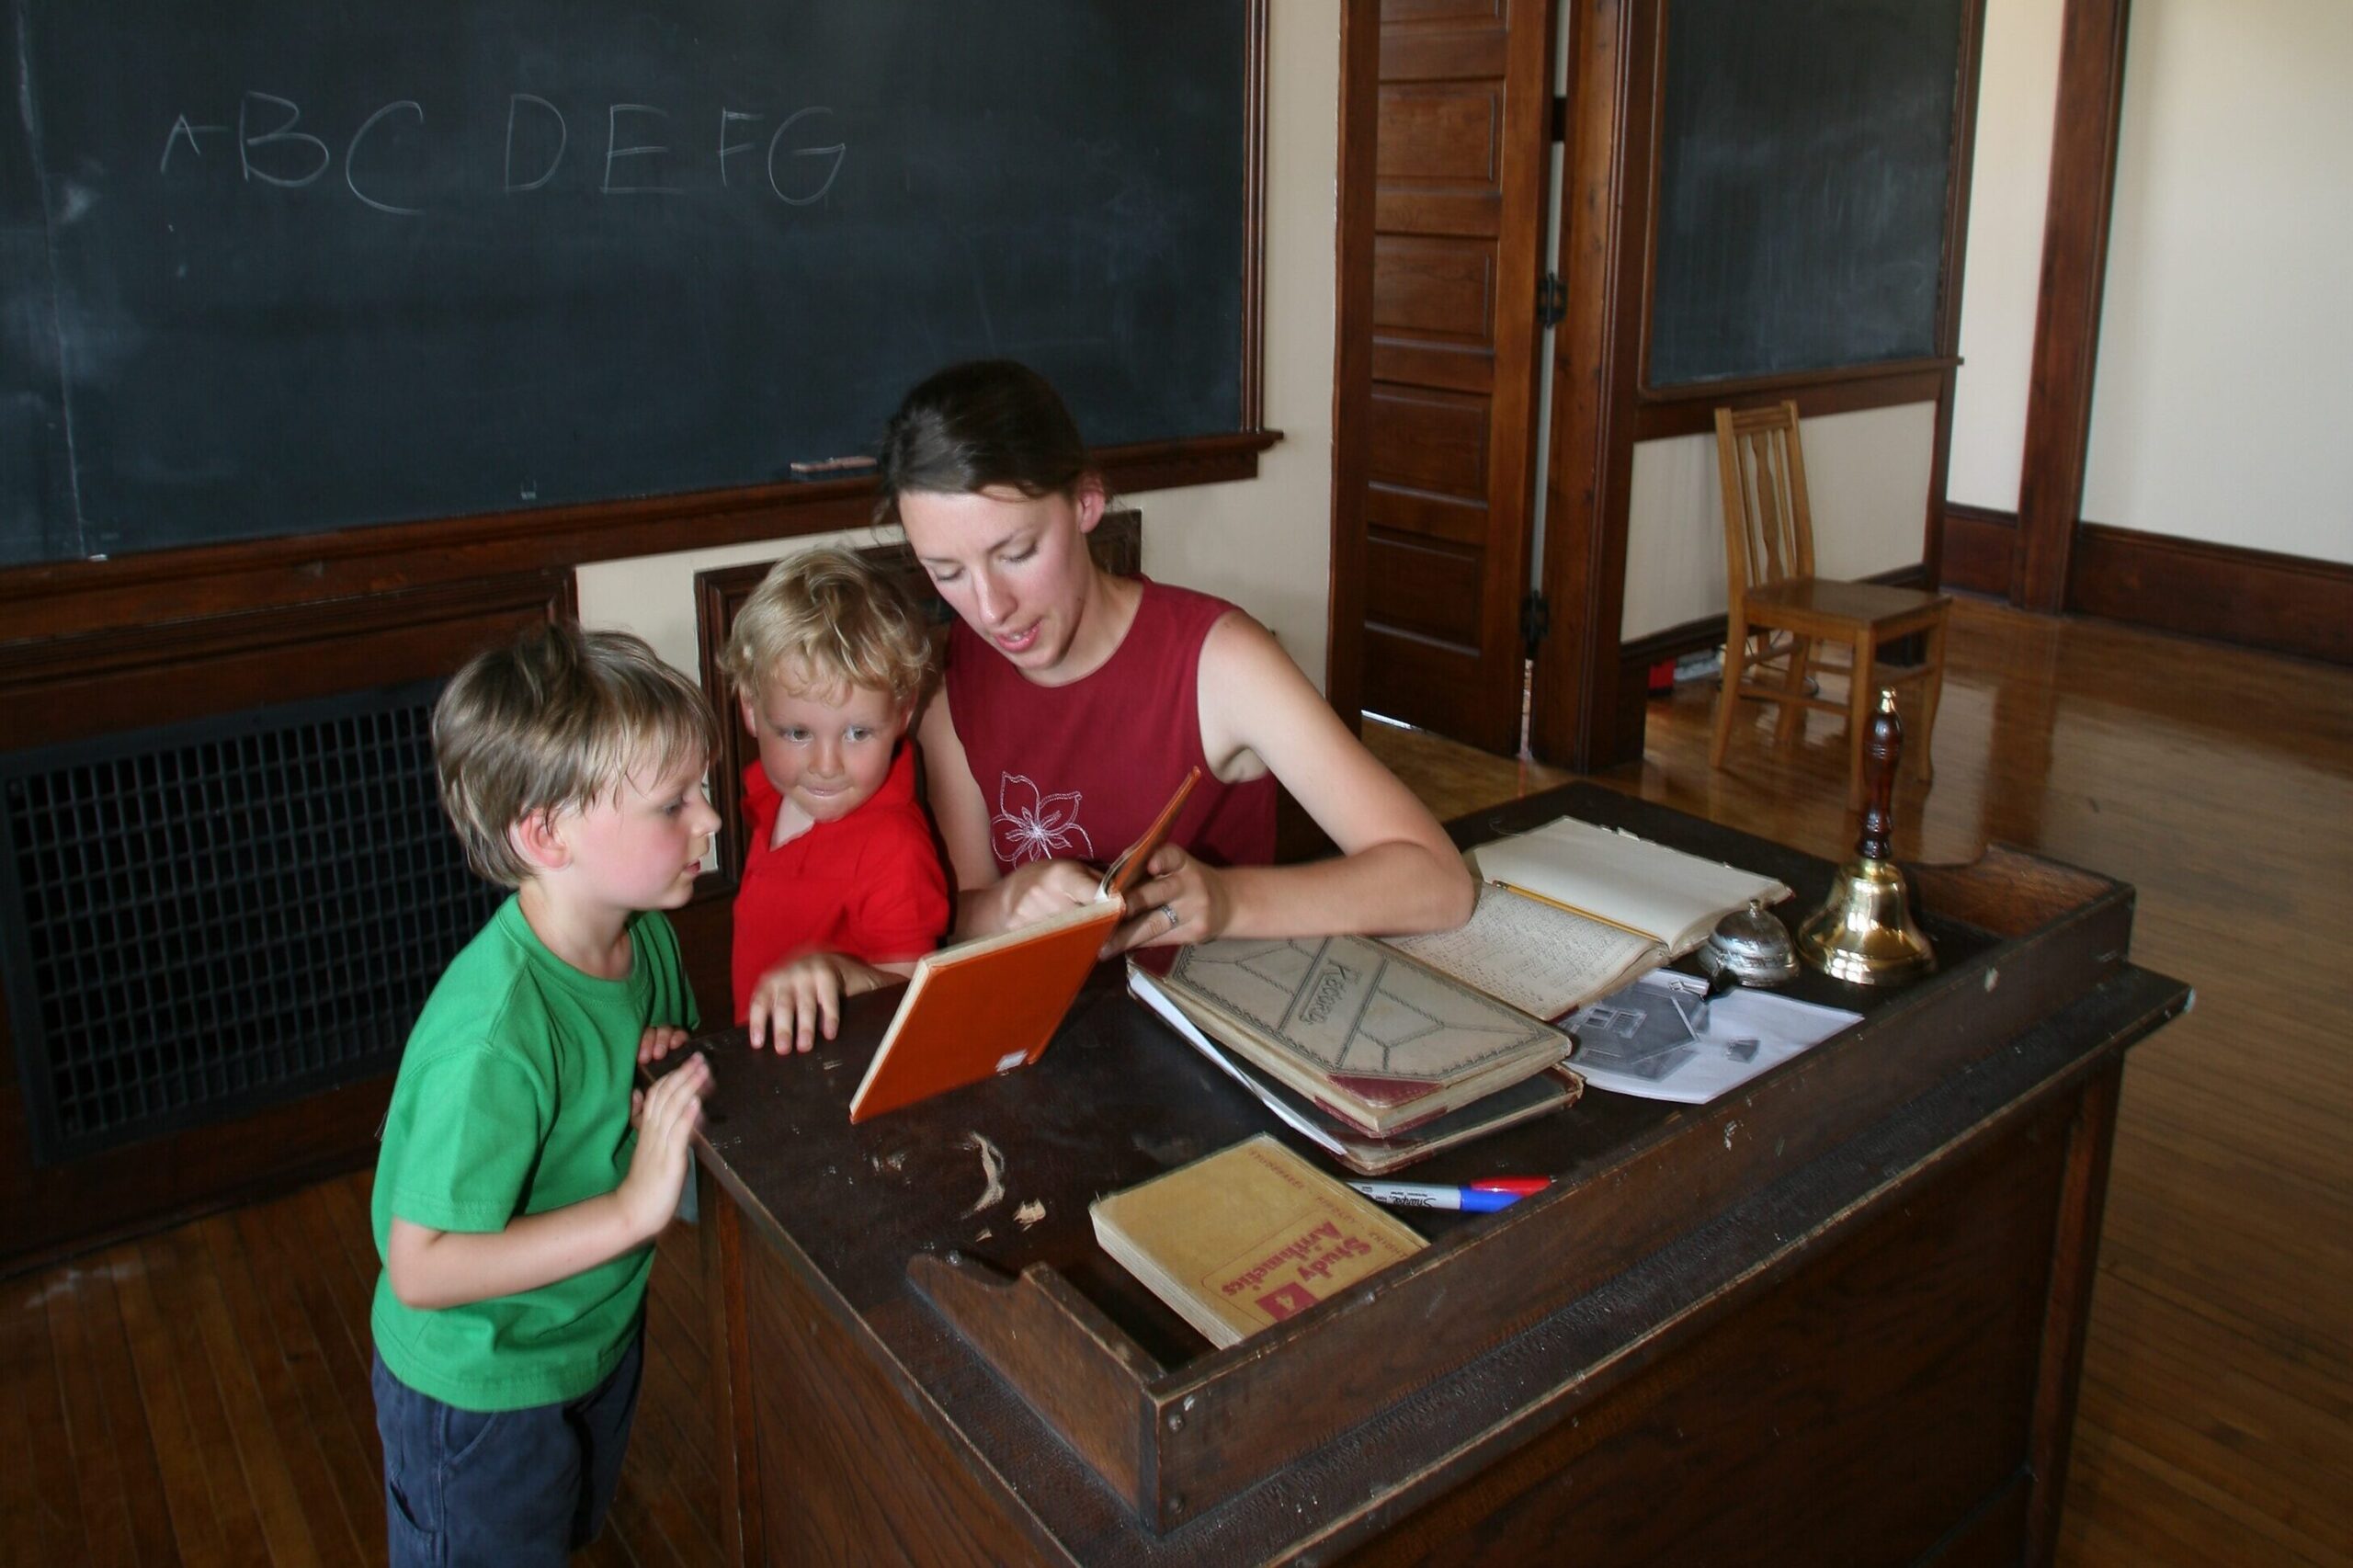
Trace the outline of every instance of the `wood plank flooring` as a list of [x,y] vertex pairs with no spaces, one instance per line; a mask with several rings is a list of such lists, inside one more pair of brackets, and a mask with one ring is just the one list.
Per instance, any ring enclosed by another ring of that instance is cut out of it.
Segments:
[[[1964,603],[1956,616],[1932,786],[1900,785],[1898,849],[1905,858],[1959,861],[2000,838],[2133,881],[2141,891],[2134,958],[2197,985],[2199,1006],[2130,1058],[2094,1301],[2062,1551],[2069,1565],[2353,1563],[2353,672]],[[368,1383],[368,1302],[375,1274],[364,1172],[0,1283],[0,1563],[365,1563],[383,1561],[380,1456]],[[712,1438],[701,1392],[709,1357],[693,1232],[674,1226],[653,1275],[645,1390],[612,1524],[588,1561],[684,1567],[717,1562]],[[1842,722],[1814,714],[1791,747],[1775,748],[1765,718],[1741,731],[1723,773],[1706,767],[1709,692],[1688,688],[1652,705],[1648,756],[1604,783],[1830,856],[1849,847]],[[1370,744],[1443,815],[1555,783],[1566,775],[1369,723]]]
[[[2197,1006],[2128,1057],[2067,1494],[2061,1562],[2073,1565],[2347,1564],[2353,1556],[2353,671],[1962,601],[1954,619],[1930,785],[1899,782],[1897,853],[1907,859],[1964,861],[1998,839],[2128,881],[2138,889],[2133,960],[2194,984]],[[1775,747],[1766,709],[1747,717],[1720,774],[1706,765],[1712,688],[1688,687],[1651,704],[1645,760],[1599,782],[1835,858],[1850,850],[1856,829],[1844,809],[1845,721],[1815,713],[1790,748]],[[1368,723],[1368,743],[1443,815],[1549,785],[1567,776]]]
[[[369,1387],[369,1305],[378,1268],[367,1219],[369,1176],[365,1171],[0,1283],[0,1564],[381,1565],[386,1559],[380,1446]],[[705,1334],[695,1233],[675,1225],[661,1243],[650,1293],[646,1374],[631,1450],[607,1531],[586,1562],[681,1568],[718,1562],[713,1434],[704,1415]]]

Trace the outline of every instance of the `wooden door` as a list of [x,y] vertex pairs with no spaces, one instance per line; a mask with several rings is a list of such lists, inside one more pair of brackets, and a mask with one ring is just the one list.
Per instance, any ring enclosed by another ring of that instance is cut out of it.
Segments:
[[1519,741],[1523,653],[1519,608],[1527,586],[1539,342],[1538,297],[1549,134],[1552,0],[1382,0],[1371,324],[1370,436],[1363,517],[1362,706],[1496,753],[1515,753]]

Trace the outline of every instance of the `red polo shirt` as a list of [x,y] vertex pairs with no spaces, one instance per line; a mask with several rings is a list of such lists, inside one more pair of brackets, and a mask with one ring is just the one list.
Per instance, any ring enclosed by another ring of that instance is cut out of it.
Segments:
[[932,950],[950,922],[949,890],[923,808],[915,796],[913,747],[903,742],[885,779],[873,795],[841,820],[817,824],[781,846],[769,844],[783,798],[756,761],[744,774],[745,829],[750,847],[733,909],[733,985],[736,1022],[746,1018],[751,993],[762,973],[811,949],[839,953],[873,964],[913,960]]

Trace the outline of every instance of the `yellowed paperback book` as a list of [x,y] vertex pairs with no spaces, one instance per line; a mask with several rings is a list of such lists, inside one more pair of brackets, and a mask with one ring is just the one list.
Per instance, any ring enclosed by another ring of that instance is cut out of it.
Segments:
[[1100,1244],[1216,1346],[1222,1347],[1304,1310],[1426,1247],[1422,1236],[1267,1135],[1263,1134],[1091,1204],[1090,1214]]

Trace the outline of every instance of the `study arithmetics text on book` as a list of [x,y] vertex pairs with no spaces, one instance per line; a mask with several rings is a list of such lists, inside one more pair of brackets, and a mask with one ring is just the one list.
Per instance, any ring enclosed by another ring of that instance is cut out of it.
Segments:
[[1426,1247],[1421,1235],[1263,1133],[1089,1205],[1099,1244],[1182,1317],[1220,1348],[1305,1310]]

